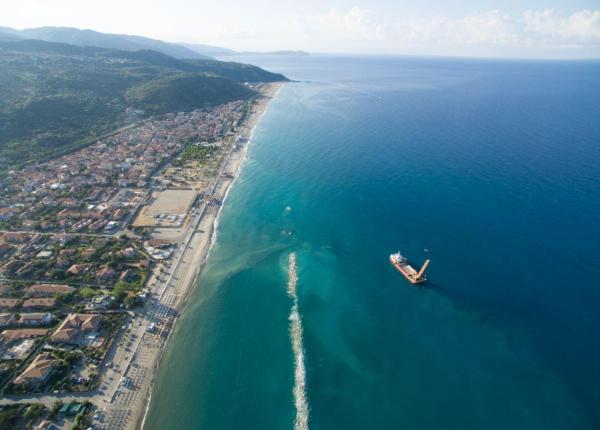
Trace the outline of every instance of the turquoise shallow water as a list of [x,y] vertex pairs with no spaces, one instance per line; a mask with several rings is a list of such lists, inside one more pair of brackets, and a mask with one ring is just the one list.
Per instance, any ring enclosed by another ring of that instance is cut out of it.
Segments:
[[[600,286],[600,62],[533,62],[314,56],[305,58],[261,57],[245,59],[303,81],[285,86],[262,119],[250,148],[248,160],[223,209],[217,241],[187,309],[179,321],[159,371],[147,423],[148,429],[293,429],[296,412],[293,394],[295,363],[290,337],[291,300],[287,293],[289,253],[297,253],[299,313],[302,319],[310,429],[321,429],[481,429],[590,429],[599,427]],[[412,287],[388,264],[388,255],[398,249],[418,265],[427,257],[432,259],[429,288]]]

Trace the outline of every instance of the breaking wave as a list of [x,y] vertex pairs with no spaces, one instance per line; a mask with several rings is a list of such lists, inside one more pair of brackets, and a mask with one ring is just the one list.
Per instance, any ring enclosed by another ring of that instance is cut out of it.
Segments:
[[290,322],[290,335],[295,364],[294,375],[294,385],[293,390],[296,413],[294,425],[295,430],[308,430],[309,416],[309,409],[306,391],[306,373],[303,342],[303,332],[302,321],[299,312],[297,290],[297,284],[298,278],[296,264],[296,257],[295,253],[291,253],[289,257],[288,286],[288,294],[293,302],[289,318]]

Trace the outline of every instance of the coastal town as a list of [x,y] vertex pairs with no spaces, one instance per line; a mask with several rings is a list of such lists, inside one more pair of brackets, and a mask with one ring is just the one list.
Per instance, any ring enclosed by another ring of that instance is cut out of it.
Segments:
[[239,169],[253,128],[279,84],[252,84],[261,96],[205,109],[168,114],[141,121],[101,137],[87,147],[50,160],[15,169],[0,177],[0,421],[10,419],[19,421],[22,428],[86,428],[105,429],[136,428],[141,426],[158,362],[177,317],[188,296],[211,245],[214,227],[224,198]]

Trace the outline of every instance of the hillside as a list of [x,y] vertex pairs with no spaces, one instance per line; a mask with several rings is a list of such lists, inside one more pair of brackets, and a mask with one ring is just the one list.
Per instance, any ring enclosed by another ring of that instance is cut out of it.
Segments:
[[[85,144],[95,136],[111,131],[118,127],[158,112],[177,111],[218,103],[238,97],[246,97],[253,94],[241,82],[269,82],[287,79],[281,75],[271,73],[254,66],[210,60],[181,60],[153,51],[123,51],[94,47],[85,47],[34,40],[0,41],[0,144],[0,170],[24,163],[55,156]],[[143,108],[144,112],[133,112],[129,108]]]
[[194,71],[199,72],[210,73],[228,78],[240,82],[271,82],[288,80],[281,74],[269,72],[256,66],[235,62],[211,60],[197,60],[188,62],[194,66]]
[[131,87],[125,94],[126,101],[133,107],[144,110],[153,114],[158,114],[182,110],[191,110],[197,108],[226,102],[251,96],[253,92],[242,85],[225,78],[211,75],[188,73],[168,76]]
[[189,59],[207,59],[211,57],[201,54],[193,50],[176,44],[139,36],[126,35],[103,33],[91,30],[84,30],[75,28],[61,27],[44,27],[19,30],[4,27],[0,27],[0,40],[6,40],[5,37],[18,37],[22,39],[35,39],[50,42],[64,43],[77,46],[92,46],[111,49],[130,51],[146,50],[150,49],[176,58]]
[[180,43],[180,45],[184,46],[194,51],[203,55],[207,55],[212,57],[221,56],[232,55],[236,55],[237,53],[236,51],[229,49],[210,45],[202,44],[184,43]]
[[23,39],[20,35],[16,34],[15,35],[16,30],[4,27],[0,27],[0,41],[15,41]]

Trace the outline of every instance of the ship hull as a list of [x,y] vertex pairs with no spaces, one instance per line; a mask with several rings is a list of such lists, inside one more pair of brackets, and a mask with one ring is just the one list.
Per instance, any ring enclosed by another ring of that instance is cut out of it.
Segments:
[[412,276],[399,264],[395,262],[390,260],[390,262],[411,284],[416,285],[424,283],[427,280],[424,277],[417,279]]

